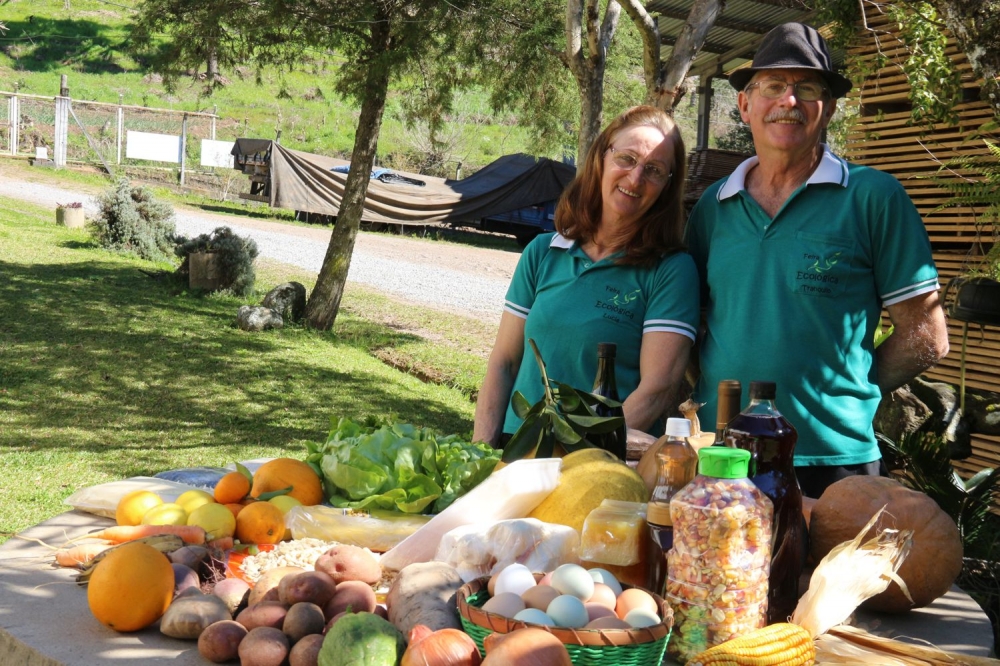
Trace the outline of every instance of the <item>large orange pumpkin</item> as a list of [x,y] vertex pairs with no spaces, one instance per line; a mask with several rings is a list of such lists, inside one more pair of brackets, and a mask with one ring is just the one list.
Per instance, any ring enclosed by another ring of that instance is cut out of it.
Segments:
[[304,506],[314,506],[322,503],[324,499],[322,482],[318,474],[306,463],[300,460],[288,458],[276,458],[260,466],[253,475],[252,488],[250,494],[252,498],[259,498],[262,494],[291,487],[292,489],[288,494],[301,502]]
[[90,610],[99,621],[118,632],[137,631],[152,624],[161,617],[171,603],[174,589],[174,574],[170,561],[163,553],[144,543],[130,542],[114,549],[96,565],[88,583],[87,596]]
[[902,612],[927,605],[947,592],[961,571],[963,560],[962,540],[955,522],[926,494],[906,488],[895,480],[882,477],[852,476],[832,484],[816,502],[811,512],[810,529],[811,554],[817,562],[838,544],[853,539],[884,504],[887,516],[880,520],[880,526],[914,531],[911,549],[898,571],[913,598],[912,604],[894,581],[884,592],[863,603],[864,607],[881,612]]

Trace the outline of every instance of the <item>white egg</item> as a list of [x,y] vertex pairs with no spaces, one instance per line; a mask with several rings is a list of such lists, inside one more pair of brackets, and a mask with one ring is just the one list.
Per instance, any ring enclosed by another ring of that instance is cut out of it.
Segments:
[[558,627],[581,628],[589,622],[589,615],[583,602],[577,597],[569,595],[561,595],[553,600],[545,611]]
[[654,626],[661,623],[661,618],[656,614],[651,612],[647,609],[641,608],[636,608],[627,613],[623,619],[626,623],[635,628],[642,628]]
[[595,582],[587,570],[576,564],[563,564],[552,572],[551,585],[562,594],[574,596],[582,601],[588,601],[594,593]]
[[504,568],[500,573],[497,578],[494,591],[494,596],[506,593],[511,593],[521,596],[526,590],[535,585],[535,579],[528,567],[518,563],[514,563]]
[[515,615],[513,619],[519,621],[532,624],[548,626],[556,626],[555,621],[547,614],[539,609],[531,608],[526,608]]
[[612,573],[602,568],[593,568],[588,570],[588,573],[595,582],[607,585],[614,591],[616,597],[621,594],[622,588],[619,582]]

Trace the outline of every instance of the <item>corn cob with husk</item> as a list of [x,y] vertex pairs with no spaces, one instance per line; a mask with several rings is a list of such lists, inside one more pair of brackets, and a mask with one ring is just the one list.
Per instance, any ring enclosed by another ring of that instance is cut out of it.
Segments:
[[687,666],[807,666],[814,664],[816,651],[812,637],[802,627],[789,623],[776,623],[722,643],[700,653],[687,662]]
[[811,579],[809,589],[800,601],[790,623],[779,623],[753,631],[715,646],[696,655],[687,662],[689,666],[807,666],[816,663],[815,638],[846,619],[866,599],[884,590],[893,579],[905,592],[906,586],[895,574],[911,546],[912,532],[883,529],[874,538],[861,542],[883,513],[881,509],[853,540],[836,546],[817,566]]

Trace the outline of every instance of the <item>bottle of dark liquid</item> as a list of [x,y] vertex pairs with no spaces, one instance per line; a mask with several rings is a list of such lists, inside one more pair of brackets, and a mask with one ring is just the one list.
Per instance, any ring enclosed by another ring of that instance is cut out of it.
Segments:
[[[595,410],[599,416],[618,416],[623,418],[621,425],[612,431],[600,434],[593,433],[587,435],[587,439],[597,447],[607,450],[624,462],[627,454],[626,428],[624,422],[624,413],[622,407],[609,407],[599,403],[595,406]],[[592,392],[603,397],[620,402],[616,384],[615,369],[616,345],[612,343],[598,343],[598,363],[597,372]]]
[[724,434],[727,424],[739,413],[742,402],[742,390],[741,383],[737,380],[723,380],[719,382],[717,396],[717,421],[714,445],[725,445]]
[[673,531],[669,504],[674,495],[697,475],[698,456],[687,440],[691,433],[691,423],[688,419],[671,418],[667,420],[666,433],[661,445],[655,454],[657,462],[657,477],[650,501],[647,506],[647,521],[651,538],[650,551],[646,559],[647,566],[646,589],[663,596],[667,570],[666,555],[673,544]]
[[728,424],[725,433],[726,443],[751,452],[751,481],[772,501],[774,508],[773,540],[768,599],[768,623],[785,622],[792,613],[798,601],[799,579],[803,567],[805,552],[805,527],[802,514],[802,496],[793,465],[793,457],[797,436],[796,430],[775,407],[776,386],[774,382],[750,382],[750,404]]

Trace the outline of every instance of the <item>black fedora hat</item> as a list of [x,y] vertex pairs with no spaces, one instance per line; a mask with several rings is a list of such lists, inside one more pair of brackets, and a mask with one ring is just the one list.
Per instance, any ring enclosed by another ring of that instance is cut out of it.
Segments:
[[757,71],[771,69],[804,69],[818,72],[825,80],[830,88],[834,98],[843,97],[852,87],[850,80],[835,71],[831,57],[824,39],[815,29],[802,23],[791,22],[776,26],[764,36],[749,68],[740,69],[730,74],[729,81],[736,90],[743,90]]

